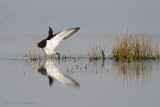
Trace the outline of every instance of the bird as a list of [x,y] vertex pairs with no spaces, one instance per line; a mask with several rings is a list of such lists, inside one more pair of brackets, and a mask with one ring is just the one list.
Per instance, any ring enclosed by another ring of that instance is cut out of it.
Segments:
[[47,76],[49,80],[49,85],[51,86],[53,84],[53,80],[55,80],[60,83],[64,85],[79,87],[80,86],[78,82],[77,82],[73,79],[59,70],[59,69],[56,65],[54,60],[48,59],[46,59],[42,66],[40,68],[36,68],[38,71],[40,73]]
[[47,38],[38,43],[36,47],[33,48],[33,50],[34,50],[39,47],[40,48],[42,48],[46,56],[51,56],[55,54],[59,54],[55,52],[55,48],[63,41],[71,36],[75,33],[81,28],[79,27],[71,28],[60,32],[55,34],[53,34],[53,31],[51,27],[49,27],[48,36]]

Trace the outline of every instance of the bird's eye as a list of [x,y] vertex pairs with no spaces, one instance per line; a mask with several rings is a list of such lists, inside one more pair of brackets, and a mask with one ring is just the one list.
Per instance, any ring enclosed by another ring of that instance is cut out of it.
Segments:
[[42,40],[41,44],[43,45],[44,43]]

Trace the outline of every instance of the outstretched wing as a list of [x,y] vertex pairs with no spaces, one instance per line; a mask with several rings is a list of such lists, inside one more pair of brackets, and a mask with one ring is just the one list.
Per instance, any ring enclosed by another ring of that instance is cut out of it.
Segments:
[[49,27],[48,35],[47,40],[53,39],[52,38],[56,35],[53,35],[53,29],[52,31],[51,27]]
[[56,34],[53,38],[50,39],[50,43],[51,43],[53,51],[63,40],[64,40],[68,38],[78,31],[80,28],[81,27],[76,27],[78,28],[72,28],[61,32]]

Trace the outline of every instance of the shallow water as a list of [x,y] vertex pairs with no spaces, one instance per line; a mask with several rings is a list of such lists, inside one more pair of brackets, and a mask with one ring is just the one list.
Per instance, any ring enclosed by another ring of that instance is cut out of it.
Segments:
[[[32,49],[38,41],[33,38],[37,38],[37,35],[32,35],[26,36],[16,35],[17,38],[13,38],[10,36],[3,36],[0,43],[2,47],[0,49],[2,50],[0,54],[0,82],[1,86],[0,91],[0,106],[36,106],[40,107],[45,106],[79,106],[77,107],[87,106],[98,107],[96,106],[127,107],[127,106],[134,107],[139,107],[146,106],[144,107],[156,106],[160,104],[159,101],[160,96],[159,92],[160,88],[160,67],[160,62],[151,60],[147,61],[133,62],[132,63],[118,62],[112,60],[100,61],[102,60],[94,61],[90,61],[86,58],[79,60],[75,59],[61,60],[52,60],[31,61],[27,62],[25,56],[28,52],[28,49]],[[93,46],[100,43],[102,47],[106,47],[105,54],[110,54],[112,45],[113,37],[109,35],[85,35],[75,34],[75,35],[62,43],[56,50],[62,53],[68,53],[68,49],[74,55],[80,54],[87,55],[86,50]],[[43,51],[37,48],[36,52],[40,51],[40,55],[44,57]],[[49,79],[48,75],[49,76],[53,76],[53,80]],[[4,48],[3,44],[7,43]],[[43,68],[41,73],[40,68]],[[12,39],[7,39],[10,37]],[[43,71],[48,71],[47,73]],[[83,41],[83,44],[80,42]],[[92,36],[92,40],[90,39]]]

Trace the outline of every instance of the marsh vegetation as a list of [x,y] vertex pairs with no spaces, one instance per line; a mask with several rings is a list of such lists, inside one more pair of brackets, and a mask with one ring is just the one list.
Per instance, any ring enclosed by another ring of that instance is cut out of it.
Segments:
[[122,37],[118,37],[118,35],[116,39],[114,42],[112,50],[113,55],[113,59],[117,61],[126,61],[130,62],[134,60],[139,61],[137,60],[150,59],[159,59],[159,53],[158,46],[154,46],[151,42],[151,41],[146,38],[142,33],[141,36],[132,36],[132,34],[126,33],[125,35],[124,33]]

